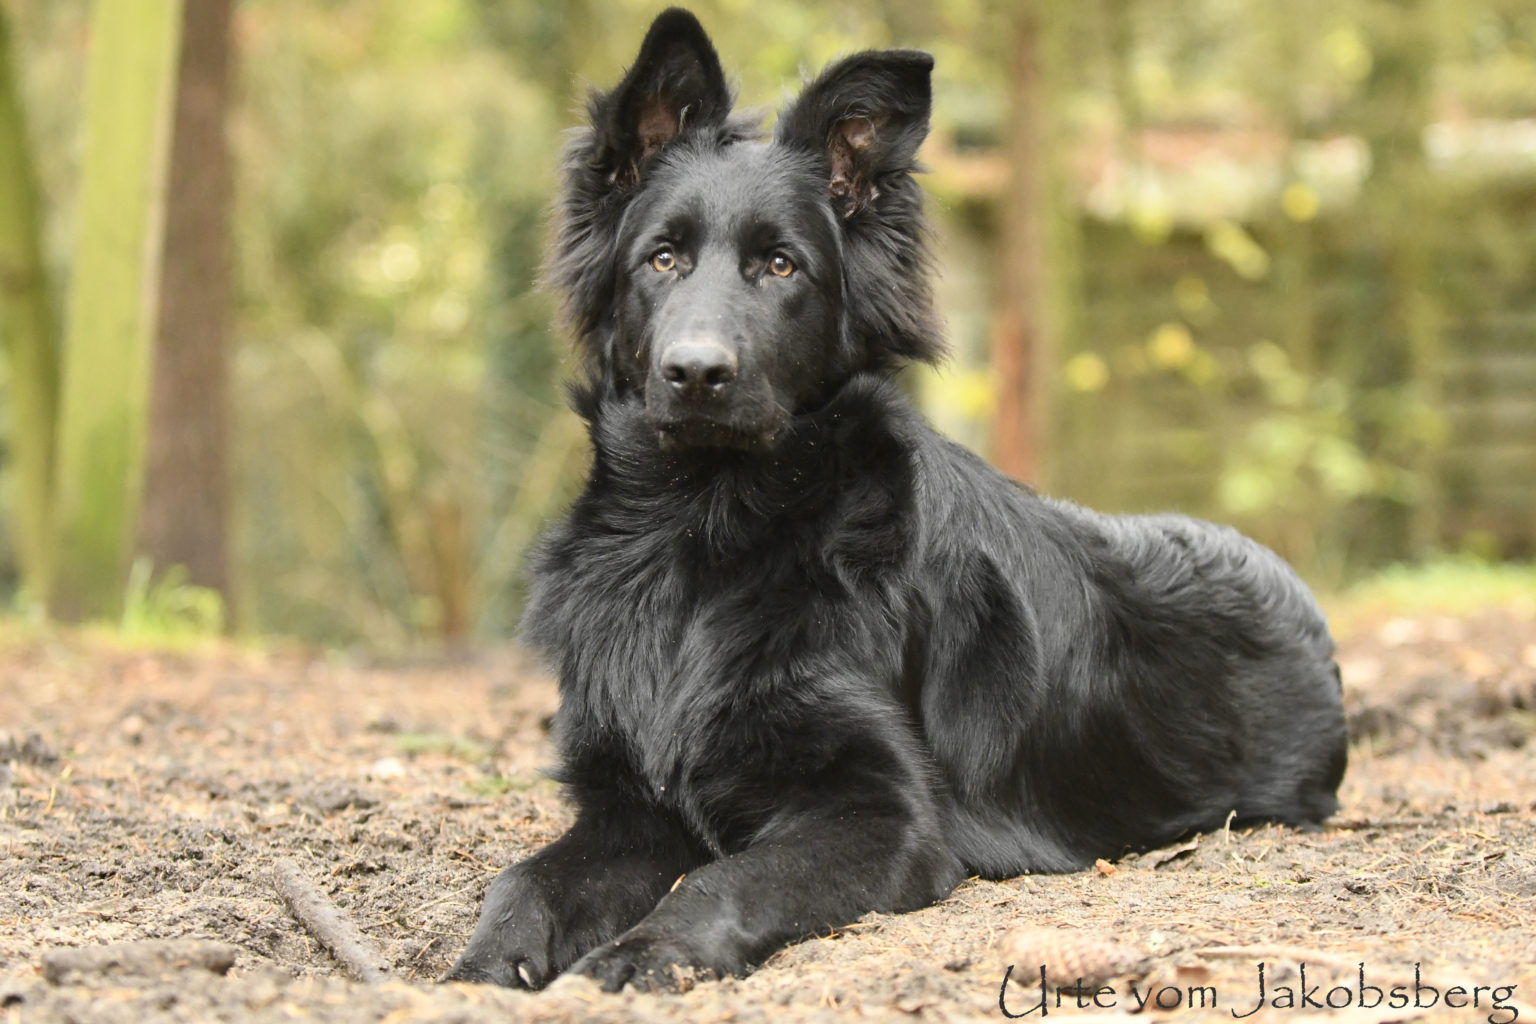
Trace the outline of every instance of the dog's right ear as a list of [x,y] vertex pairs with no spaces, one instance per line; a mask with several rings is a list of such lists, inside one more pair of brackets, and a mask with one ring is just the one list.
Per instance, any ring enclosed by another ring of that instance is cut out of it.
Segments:
[[623,212],[650,165],[668,145],[699,132],[709,132],[721,140],[750,137],[751,129],[745,123],[733,124],[730,114],[732,99],[713,45],[693,14],[674,8],[663,12],[653,21],[633,65],[612,91],[594,94],[589,102],[590,128],[574,133],[566,149],[564,180],[557,206],[556,229],[544,280],[562,296],[563,313],[591,370],[597,378],[616,373],[612,341],[612,308],[615,292],[615,249]]
[[672,7],[659,15],[651,25],[635,61],[619,85],[607,94],[594,96],[590,109],[595,136],[594,159],[611,184],[623,189],[633,188],[656,155],[668,144],[691,130],[717,127],[725,121],[731,110],[731,97],[715,49],[696,17],[684,10]]

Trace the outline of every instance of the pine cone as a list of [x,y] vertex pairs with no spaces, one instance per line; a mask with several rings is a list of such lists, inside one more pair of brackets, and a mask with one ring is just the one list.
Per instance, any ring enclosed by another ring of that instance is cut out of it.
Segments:
[[1049,986],[1095,988],[1113,979],[1145,974],[1150,966],[1150,958],[1133,948],[1098,935],[1056,928],[1030,928],[1015,929],[1001,938],[998,947],[1002,962],[1013,964],[1016,972],[1026,977],[1037,976],[1041,966],[1045,967]]

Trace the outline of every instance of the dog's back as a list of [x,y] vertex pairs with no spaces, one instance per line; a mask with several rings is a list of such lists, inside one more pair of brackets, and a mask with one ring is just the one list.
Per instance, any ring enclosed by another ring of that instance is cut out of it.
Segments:
[[916,463],[921,483],[923,640],[916,644],[924,685],[915,707],[952,794],[956,840],[970,869],[1001,877],[1021,871],[1066,870],[1233,821],[1319,822],[1335,811],[1346,756],[1340,688],[1326,621],[1308,589],[1275,554],[1231,529],[1177,515],[1111,517],[1037,495],[1010,482],[967,452],[930,433]]

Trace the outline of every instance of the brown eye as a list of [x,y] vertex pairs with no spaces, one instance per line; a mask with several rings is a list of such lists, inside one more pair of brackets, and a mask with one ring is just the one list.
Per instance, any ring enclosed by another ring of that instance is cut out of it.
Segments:
[[658,272],[668,272],[675,268],[676,263],[673,251],[669,248],[662,248],[655,252],[651,257],[649,261],[651,267]]
[[774,275],[782,278],[790,276],[795,271],[795,266],[788,256],[781,253],[776,253],[770,258],[768,266],[770,270]]

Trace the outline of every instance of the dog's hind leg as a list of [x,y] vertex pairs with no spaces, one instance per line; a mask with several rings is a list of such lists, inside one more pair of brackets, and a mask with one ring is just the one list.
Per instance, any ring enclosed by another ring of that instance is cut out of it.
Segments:
[[584,953],[620,933],[647,915],[678,878],[702,859],[702,853],[676,822],[652,809],[636,803],[597,800],[587,793],[576,823],[564,836],[498,875],[490,884],[475,932],[465,950],[443,980],[482,982],[521,988],[541,988]]

